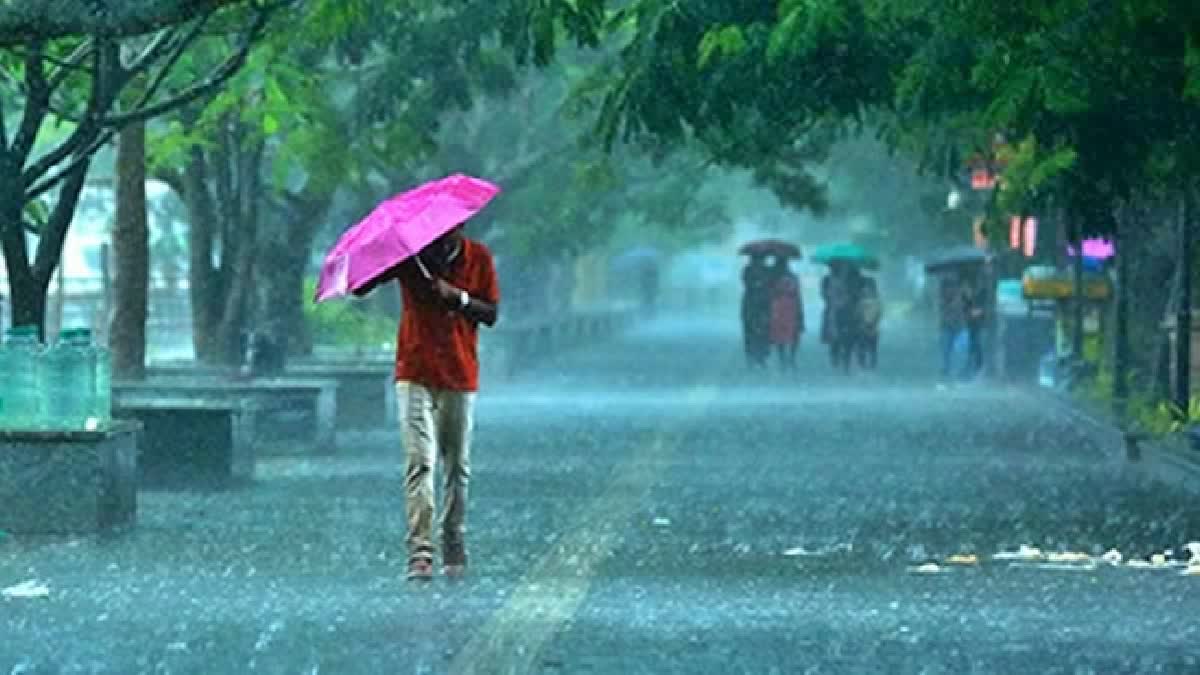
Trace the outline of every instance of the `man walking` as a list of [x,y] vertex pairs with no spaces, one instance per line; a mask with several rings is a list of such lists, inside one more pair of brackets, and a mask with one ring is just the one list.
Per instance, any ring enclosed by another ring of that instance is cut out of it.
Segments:
[[463,237],[461,224],[380,280],[396,279],[400,282],[403,308],[398,334],[395,376],[406,457],[405,488],[409,579],[426,580],[433,577],[434,552],[434,470],[438,456],[442,459],[445,490],[440,522],[443,571],[448,576],[464,575],[467,563],[465,524],[473,426],[473,407],[478,384],[478,324],[494,325],[498,315],[499,290],[493,259],[485,244]]
[[946,276],[940,280],[940,299],[939,303],[941,347],[942,351],[942,377],[948,379],[953,378],[953,368],[956,343],[965,326],[962,285],[957,278]]
[[974,378],[982,372],[984,367],[983,335],[986,319],[986,291],[981,279],[968,279],[963,283],[962,296],[962,310],[967,336],[967,359],[965,377]]

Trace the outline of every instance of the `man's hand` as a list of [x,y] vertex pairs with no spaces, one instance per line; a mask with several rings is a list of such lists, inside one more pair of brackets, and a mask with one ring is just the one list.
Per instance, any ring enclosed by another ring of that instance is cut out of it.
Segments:
[[462,307],[462,290],[440,278],[434,279],[434,289],[440,299],[448,305],[455,307]]
[[450,309],[460,312],[469,320],[489,326],[493,326],[499,314],[495,304],[485,302],[477,298],[470,297],[465,291],[451,284],[440,278],[434,278],[432,285],[433,290],[437,297]]

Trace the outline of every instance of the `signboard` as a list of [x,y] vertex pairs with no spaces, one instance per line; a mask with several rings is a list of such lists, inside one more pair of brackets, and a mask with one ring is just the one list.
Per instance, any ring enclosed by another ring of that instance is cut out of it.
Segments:
[[[1099,260],[1107,260],[1115,256],[1115,246],[1110,240],[1103,238],[1092,238],[1083,240],[1082,246],[1084,258]],[[1076,248],[1068,244],[1067,251],[1069,256],[1074,257],[1077,255]]]

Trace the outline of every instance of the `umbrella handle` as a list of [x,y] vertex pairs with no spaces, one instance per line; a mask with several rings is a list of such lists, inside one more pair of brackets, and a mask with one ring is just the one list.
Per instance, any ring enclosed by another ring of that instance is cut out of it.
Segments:
[[427,280],[432,281],[433,277],[426,267],[423,262],[418,255],[413,257],[416,261],[416,262],[422,273]]

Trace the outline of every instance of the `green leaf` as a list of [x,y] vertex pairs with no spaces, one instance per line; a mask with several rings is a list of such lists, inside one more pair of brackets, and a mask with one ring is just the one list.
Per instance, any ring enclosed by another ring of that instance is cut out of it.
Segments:
[[745,36],[739,26],[727,26],[712,29],[705,33],[698,47],[699,55],[698,64],[701,69],[706,68],[715,54],[725,58],[740,55],[746,50],[747,46]]
[[277,133],[279,129],[279,121],[274,115],[267,113],[269,114],[264,115],[262,121],[262,130],[267,135],[273,135]]
[[802,17],[802,13],[799,8],[794,8],[786,14],[781,22],[777,24],[770,34],[767,51],[768,63],[774,64],[789,52],[798,40]]

